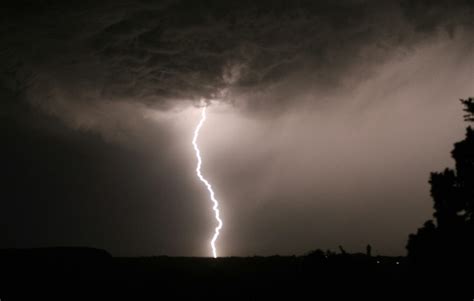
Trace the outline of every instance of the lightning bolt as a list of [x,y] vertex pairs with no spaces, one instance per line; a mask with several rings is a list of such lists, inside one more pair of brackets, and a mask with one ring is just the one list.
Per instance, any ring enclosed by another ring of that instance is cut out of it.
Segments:
[[223,224],[219,214],[219,201],[215,198],[215,194],[210,183],[202,176],[201,169],[202,163],[201,154],[197,142],[200,130],[204,123],[206,119],[206,106],[203,106],[201,113],[201,118],[196,128],[195,129],[193,138],[192,142],[195,152],[197,160],[196,174],[200,181],[205,184],[209,193],[213,206],[212,208],[215,214],[215,218],[218,224],[214,231],[214,234],[210,243],[212,249],[213,257],[217,259],[217,253],[215,243],[218,237]]

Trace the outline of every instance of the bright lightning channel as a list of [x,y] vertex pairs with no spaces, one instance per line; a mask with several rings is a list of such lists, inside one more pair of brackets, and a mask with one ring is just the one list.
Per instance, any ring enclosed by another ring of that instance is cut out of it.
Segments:
[[195,152],[197,160],[196,173],[197,177],[205,184],[209,193],[211,201],[214,203],[212,208],[215,214],[215,219],[217,220],[218,224],[215,229],[214,234],[210,243],[211,245],[213,256],[215,258],[217,258],[217,252],[216,248],[215,243],[218,237],[223,224],[219,214],[219,201],[215,198],[215,194],[210,183],[202,176],[201,169],[202,162],[201,155],[197,142],[200,130],[204,123],[206,119],[206,106],[203,106],[201,113],[201,118],[194,132],[194,136],[192,142]]

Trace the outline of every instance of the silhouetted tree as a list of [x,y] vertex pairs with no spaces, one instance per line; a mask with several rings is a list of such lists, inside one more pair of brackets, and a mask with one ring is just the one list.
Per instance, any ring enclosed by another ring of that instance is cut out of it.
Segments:
[[346,255],[347,253],[344,248],[340,245],[339,247],[341,254]]
[[372,248],[370,244],[369,243],[366,247],[366,255],[370,257],[372,256]]
[[[434,203],[434,213],[435,223],[431,220],[427,221],[422,228],[418,229],[417,233],[410,235],[407,246],[408,256],[418,262],[445,261],[455,261],[460,260],[464,263],[471,263],[474,256],[474,223],[473,219],[474,199],[474,130],[469,126],[466,131],[465,139],[454,144],[454,148],[451,153],[455,163],[455,170],[447,168],[442,172],[433,172],[430,177],[431,193]],[[465,121],[474,122],[474,98],[469,98],[461,101],[465,107],[463,111],[467,113],[464,117]]]

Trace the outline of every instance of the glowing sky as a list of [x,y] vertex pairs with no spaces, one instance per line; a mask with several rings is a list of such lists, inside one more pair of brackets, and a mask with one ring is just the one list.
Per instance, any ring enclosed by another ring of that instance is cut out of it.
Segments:
[[471,1],[290,1],[185,1],[118,1],[71,3],[48,1],[26,6],[21,3],[8,4],[0,13],[4,25],[0,37],[0,74],[2,162],[7,178],[0,207],[0,247],[28,247],[58,245],[83,245],[105,248],[115,255],[179,255],[210,256],[209,239],[216,226],[206,191],[195,175],[196,157],[190,142],[201,113],[200,100],[208,102],[206,123],[199,132],[199,147],[206,160],[203,173],[219,198],[225,224],[219,237],[219,256],[242,255],[300,254],[315,248],[334,249],[341,244],[349,251],[362,251],[370,242],[374,253],[403,254],[408,235],[433,214],[428,183],[429,173],[454,164],[449,155],[453,144],[465,135],[459,98],[472,97],[474,84],[474,11]]

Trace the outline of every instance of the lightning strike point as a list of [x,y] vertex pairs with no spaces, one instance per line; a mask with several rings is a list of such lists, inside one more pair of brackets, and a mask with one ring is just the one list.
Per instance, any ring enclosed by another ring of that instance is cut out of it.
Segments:
[[206,187],[209,193],[210,198],[213,204],[212,208],[215,214],[215,218],[218,224],[214,230],[214,234],[212,238],[210,243],[212,251],[213,257],[217,259],[217,250],[215,244],[223,225],[219,212],[219,203],[215,196],[212,186],[202,175],[201,170],[202,163],[201,154],[197,142],[200,130],[204,123],[206,119],[206,106],[203,106],[201,113],[201,117],[199,123],[195,129],[193,138],[192,142],[195,152],[197,160],[196,174],[199,179]]

